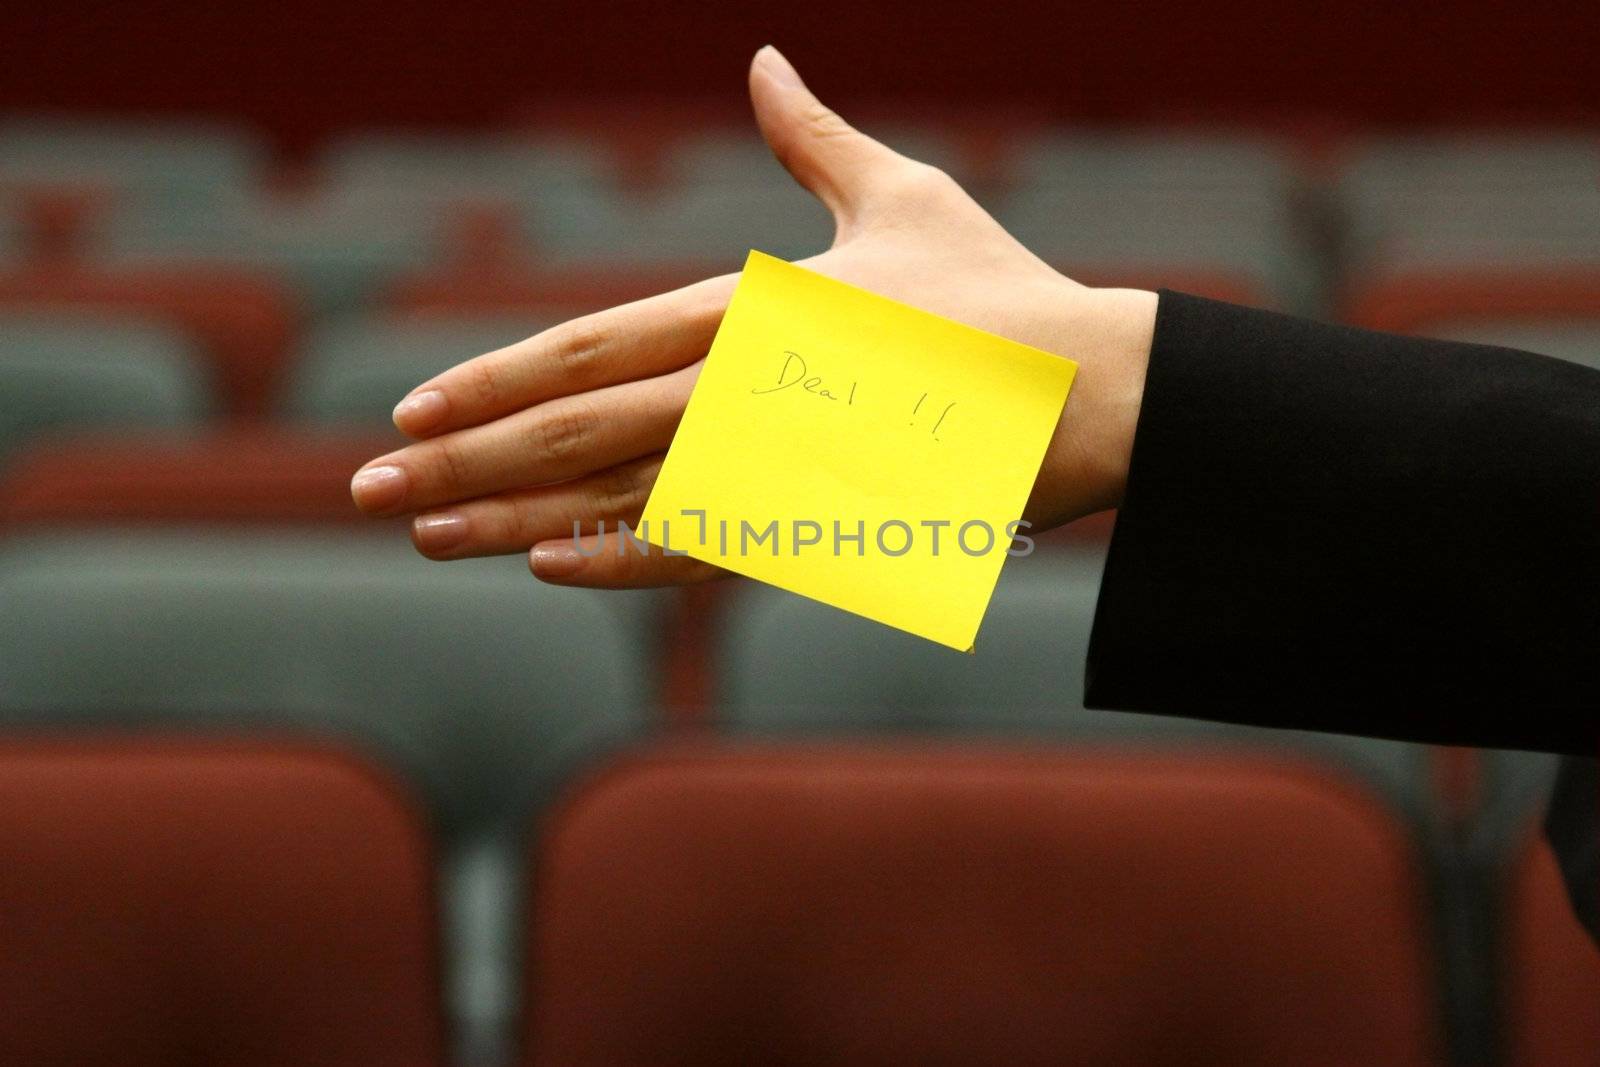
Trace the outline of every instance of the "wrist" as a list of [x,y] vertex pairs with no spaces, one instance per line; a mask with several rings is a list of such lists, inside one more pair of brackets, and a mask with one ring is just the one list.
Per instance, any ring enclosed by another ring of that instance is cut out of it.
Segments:
[[1081,286],[1064,278],[1050,305],[1059,309],[1054,351],[1078,363],[1078,372],[1059,426],[1048,450],[1029,510],[1031,519],[1046,528],[1121,505],[1128,478],[1134,436],[1140,411],[1153,336],[1158,297],[1154,292],[1128,289],[1098,289]]
[[1099,308],[1096,318],[1103,332],[1092,350],[1096,353],[1095,380],[1098,428],[1102,438],[1095,451],[1102,461],[1097,479],[1102,485],[1104,508],[1120,507],[1126,488],[1134,438],[1141,409],[1153,338],[1159,296],[1151,291],[1127,289],[1091,289]]

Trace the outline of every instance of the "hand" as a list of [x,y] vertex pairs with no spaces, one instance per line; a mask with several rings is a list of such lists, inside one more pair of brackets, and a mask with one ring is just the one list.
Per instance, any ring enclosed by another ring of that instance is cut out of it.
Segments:
[[[598,522],[637,521],[737,279],[729,274],[563,324],[519,343],[468,361],[415,388],[395,409],[395,425],[420,441],[373,461],[355,475],[351,494],[359,507],[375,516],[417,511],[412,538],[423,555],[444,559],[532,550],[529,565],[539,578],[565,584],[618,587],[692,582],[723,573],[711,565],[683,557],[578,553],[572,542],[573,523],[594,532]],[[787,61],[770,46],[757,53],[748,78],[756,119],[775,156],[834,216],[837,232],[830,250],[801,262],[810,269],[941,315],[1074,359],[1080,370],[1024,513],[1036,530],[1046,529],[1121,503],[1153,329],[1155,293],[1084,287],[1060,275],[1014,240],[946,174],[898,154],[855,130],[816,100]]]

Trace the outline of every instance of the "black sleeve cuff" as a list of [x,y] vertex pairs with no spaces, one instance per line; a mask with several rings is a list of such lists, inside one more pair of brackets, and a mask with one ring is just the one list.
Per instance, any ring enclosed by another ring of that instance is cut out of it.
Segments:
[[1509,350],[1383,335],[1163,292],[1126,493],[1109,552],[1088,657],[1086,700],[1092,707],[1190,715],[1231,721],[1449,743],[1595,754],[1600,742],[1600,371]]

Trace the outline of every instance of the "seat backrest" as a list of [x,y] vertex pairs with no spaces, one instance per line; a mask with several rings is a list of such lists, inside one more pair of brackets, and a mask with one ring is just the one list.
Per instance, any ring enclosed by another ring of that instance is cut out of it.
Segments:
[[1448,135],[1382,138],[1354,146],[1338,183],[1338,195],[1347,226],[1347,253],[1363,276],[1443,264],[1471,267],[1496,263],[1535,266],[1596,260],[1595,241],[1600,238],[1600,138],[1543,133],[1509,134],[1482,131]]
[[1031,557],[1008,559],[971,656],[964,655],[808,600],[762,588],[742,588],[719,624],[720,676],[714,696],[722,727],[732,735],[770,738],[910,737],[955,736],[1076,744],[1088,742],[1185,749],[1197,746],[1242,746],[1315,754],[1359,775],[1421,829],[1428,812],[1426,752],[1422,745],[1219,724],[1168,716],[1086,710],[1083,704],[1085,661],[1099,589],[1104,547],[1039,548]]
[[1220,191],[1236,195],[1284,199],[1296,176],[1288,147],[1269,138],[1177,131],[1118,132],[1058,130],[1024,138],[1014,147],[1010,177],[1015,185],[1111,189],[1130,186],[1198,191]]
[[490,200],[511,203],[535,200],[550,186],[604,186],[615,182],[604,153],[576,139],[526,136],[454,136],[390,132],[349,136],[332,142],[320,160],[321,179],[330,190],[394,204],[437,210],[453,203]]
[[1417,873],[1405,833],[1359,789],[1316,768],[1272,758],[1142,760],[1109,754],[969,749],[841,749],[792,747],[669,751],[610,769],[571,798],[541,840],[529,932],[528,1064],[943,1063],[1338,1064],[1439,1062]]
[[390,426],[393,407],[414,387],[460,362],[530,337],[546,327],[565,320],[560,314],[547,311],[543,315],[526,314],[353,318],[327,326],[313,335],[296,367],[287,392],[287,413],[315,423]]
[[791,182],[786,184],[717,186],[704,183],[665,192],[642,219],[640,229],[626,251],[628,258],[647,263],[704,263],[704,276],[740,271],[751,248],[787,259],[800,259],[826,251],[833,239],[834,225],[827,211],[813,196]]
[[[1504,937],[1506,1002],[1505,1015],[1510,1063],[1532,1067],[1591,1067],[1600,1061],[1600,950],[1576,919],[1549,844],[1537,835],[1527,841],[1516,864],[1507,872],[1512,877],[1506,897]],[[1590,801],[1600,806],[1600,795]]]
[[998,206],[995,217],[1029,249],[1074,277],[1115,280],[1126,277],[1148,278],[1146,284],[1172,287],[1198,276],[1221,277],[1280,307],[1300,310],[1316,297],[1313,259],[1297,238],[1287,202],[1249,195],[1242,198],[1229,191],[1159,187],[1080,190],[1066,184],[1020,188]]
[[199,423],[209,409],[204,368],[193,356],[192,345],[172,331],[150,323],[104,316],[0,312],[0,423],[0,457],[9,457],[29,442],[87,428],[175,427]]
[[106,271],[74,263],[24,269],[0,274],[0,309],[42,313],[105,314],[136,318],[180,332],[206,362],[219,406],[230,414],[260,414],[274,390],[295,315],[294,302],[284,287],[269,277],[251,271],[184,267],[117,270]]
[[9,607],[0,620],[0,724],[11,726],[243,729],[342,737],[381,755],[420,788],[440,824],[450,831],[517,820],[581,758],[639,731],[651,670],[644,650],[653,597],[609,597],[540,585],[515,558],[431,564],[393,533],[364,537],[307,530],[294,532],[158,530],[68,533],[39,529],[0,550],[0,597]]
[[429,1067],[443,1062],[431,856],[422,821],[400,789],[366,765],[328,751],[254,744],[142,741],[0,742],[0,895],[4,913],[0,936],[0,1061],[19,1064],[113,1063],[136,1067],[200,1061],[250,1067],[352,1067],[375,1063]]
[[15,118],[0,124],[0,187],[31,187],[78,188],[87,191],[195,202],[249,188],[261,179],[269,159],[265,144],[245,130],[227,125],[186,122],[120,122],[101,120],[58,120]]
[[239,268],[276,274],[293,284],[300,299],[317,314],[347,313],[372,297],[388,279],[430,264],[442,248],[444,220],[425,213],[396,210],[386,204],[354,202],[329,196],[313,196],[284,201],[256,195],[242,195],[199,206],[177,203],[146,204],[115,213],[98,232],[90,250],[93,263],[115,270],[186,266]]
[[1269,139],[1165,132],[1127,133],[1059,131],[1026,138],[1016,146],[1011,168],[1013,190],[996,203],[996,216],[1025,246],[1075,277],[1102,284],[1130,280],[1138,284],[1193,288],[1197,280],[1221,298],[1242,297],[1293,309],[1308,308],[1318,298],[1313,264],[1295,208],[1296,176],[1287,148]]

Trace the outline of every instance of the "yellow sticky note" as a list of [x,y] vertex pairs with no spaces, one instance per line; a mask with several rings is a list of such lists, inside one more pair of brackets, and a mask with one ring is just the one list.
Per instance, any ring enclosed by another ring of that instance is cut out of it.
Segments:
[[1067,359],[937,316],[763,254],[751,252],[640,521],[640,539],[962,650],[971,649],[1077,367]]

